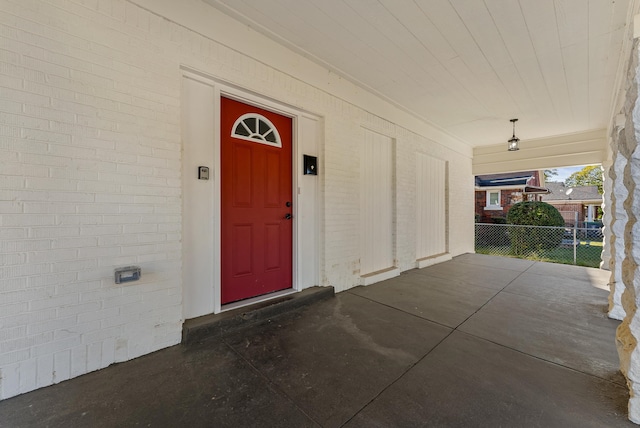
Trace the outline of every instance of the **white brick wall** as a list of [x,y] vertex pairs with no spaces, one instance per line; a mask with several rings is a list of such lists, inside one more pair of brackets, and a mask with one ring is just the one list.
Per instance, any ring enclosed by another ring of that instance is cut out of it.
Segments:
[[[0,398],[9,397],[180,342],[181,317],[180,284],[180,196],[179,83],[176,62],[162,61],[161,40],[146,42],[144,37],[153,38],[124,23],[125,2],[2,1],[0,7],[0,271]],[[141,264],[144,273],[141,282],[119,287],[112,282],[113,268],[125,264]]]
[[[470,159],[273,68],[124,0],[0,0],[0,400],[179,343],[181,327],[181,198],[180,67],[183,63],[238,85],[323,116],[325,142],[321,159],[324,202],[321,267],[322,284],[333,284],[339,292],[359,283],[359,177],[358,142],[363,125],[396,139],[397,264],[404,270],[413,267],[416,246],[413,237],[415,177],[413,155],[417,150],[449,161],[451,254],[473,250],[473,200]],[[142,267],[142,280],[121,286],[113,283],[113,268],[134,263]]]

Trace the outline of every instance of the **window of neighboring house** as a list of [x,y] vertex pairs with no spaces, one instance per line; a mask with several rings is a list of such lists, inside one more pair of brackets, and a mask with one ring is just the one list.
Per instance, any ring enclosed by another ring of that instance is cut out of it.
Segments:
[[501,205],[500,196],[500,192],[499,190],[495,191],[490,191],[490,190],[486,192],[486,198],[487,204],[486,202],[485,210],[498,210],[502,209]]

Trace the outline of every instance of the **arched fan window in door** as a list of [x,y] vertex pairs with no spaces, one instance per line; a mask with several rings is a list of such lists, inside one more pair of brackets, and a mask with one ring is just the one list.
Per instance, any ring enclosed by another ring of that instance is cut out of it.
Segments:
[[276,147],[282,147],[280,136],[276,128],[270,120],[259,114],[253,113],[249,113],[241,116],[236,120],[232,128],[232,132],[231,136],[236,138],[268,145]]

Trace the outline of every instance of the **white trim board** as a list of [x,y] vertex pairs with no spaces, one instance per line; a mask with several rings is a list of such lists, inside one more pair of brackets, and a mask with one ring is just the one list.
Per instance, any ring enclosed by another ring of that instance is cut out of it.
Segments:
[[[278,102],[243,90],[211,77],[207,77],[183,67],[183,238],[183,317],[190,318],[215,313],[238,307],[245,304],[221,305],[220,296],[221,289],[220,198],[220,97],[225,96],[291,117],[293,121],[293,140],[292,155],[294,204],[293,209],[293,291],[299,291],[310,286],[319,285],[319,246],[321,175],[309,180],[301,180],[303,144],[305,154],[319,155],[321,150],[321,122],[320,118]],[[198,165],[210,166],[210,179],[206,181],[198,180],[194,175]],[[253,302],[271,299],[271,294],[250,300]],[[203,118],[192,119],[192,115],[204,114]]]
[[504,144],[474,148],[472,174],[477,175],[535,170],[578,165],[599,164],[606,160],[607,154],[607,138],[605,128],[581,133],[570,134],[535,140],[521,141],[521,149],[516,152],[508,152]]
[[452,260],[452,255],[448,253],[438,255],[416,260],[416,268],[420,269],[437,264],[447,261]]

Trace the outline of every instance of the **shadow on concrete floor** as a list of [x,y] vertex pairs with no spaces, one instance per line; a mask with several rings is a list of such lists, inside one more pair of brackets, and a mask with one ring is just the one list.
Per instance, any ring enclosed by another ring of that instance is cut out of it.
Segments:
[[111,427],[116,426],[197,427],[412,427],[416,426],[598,427],[636,426],[626,419],[627,390],[620,374],[614,340],[617,322],[606,318],[608,273],[592,269],[467,254],[436,266],[407,272],[394,279],[344,292],[332,298],[191,344],[176,346],[42,389],[0,402],[0,427]]

